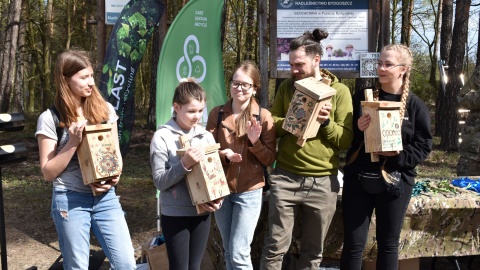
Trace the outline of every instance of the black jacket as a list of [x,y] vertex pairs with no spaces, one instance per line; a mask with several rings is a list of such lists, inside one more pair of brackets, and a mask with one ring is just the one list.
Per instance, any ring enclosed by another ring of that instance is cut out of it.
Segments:
[[[429,110],[423,101],[410,91],[407,101],[407,107],[401,129],[403,149],[399,155],[387,158],[386,165],[387,169],[398,170],[402,175],[402,179],[410,185],[414,185],[416,173],[415,169],[417,165],[425,160],[429,154],[432,148],[432,137],[430,127],[430,121]],[[352,163],[344,167],[344,173],[346,177],[357,175],[359,171],[379,172],[380,168],[384,161],[381,155],[379,162],[371,162],[370,153],[365,153],[365,145],[361,144],[364,140],[364,133],[358,129],[357,121],[361,115],[361,101],[364,100],[364,91],[357,91],[353,97],[353,123],[354,139],[350,148],[347,154],[347,162],[353,153],[362,145],[357,157]],[[396,101],[400,101],[401,95],[390,94],[380,89],[379,96],[379,100]]]

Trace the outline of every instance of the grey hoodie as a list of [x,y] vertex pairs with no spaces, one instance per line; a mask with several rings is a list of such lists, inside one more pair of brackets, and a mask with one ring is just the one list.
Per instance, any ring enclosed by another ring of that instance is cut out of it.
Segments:
[[150,161],[152,169],[153,180],[156,187],[160,192],[161,214],[168,216],[197,216],[196,209],[191,200],[188,189],[186,184],[185,177],[188,172],[183,166],[180,161],[180,157],[176,155],[176,150],[181,148],[179,142],[179,136],[186,135],[191,139],[191,146],[216,144],[212,134],[199,125],[189,131],[183,131],[172,118],[165,124],[161,126],[155,133],[151,142],[150,151]]

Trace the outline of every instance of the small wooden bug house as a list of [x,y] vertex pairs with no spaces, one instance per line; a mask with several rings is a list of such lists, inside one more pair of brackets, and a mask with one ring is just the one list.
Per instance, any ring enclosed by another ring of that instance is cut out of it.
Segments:
[[318,113],[326,102],[330,101],[332,96],[336,94],[336,90],[321,82],[312,77],[310,77],[295,82],[295,86],[296,90],[291,102],[282,127],[287,131],[298,137],[297,144],[302,147],[305,143],[307,139],[315,137],[317,134],[321,124],[317,120]]
[[[230,192],[218,151],[221,145],[217,143],[209,146],[205,146],[205,157],[192,167],[192,171],[187,174],[187,185],[193,204],[196,205],[216,200],[230,194]],[[183,156],[190,145],[187,136],[180,136],[180,143],[183,148],[176,151],[178,155]],[[197,212],[199,213],[202,211],[197,207]]]
[[[364,140],[366,153],[382,152],[389,151],[399,151],[403,150],[401,131],[401,125],[402,123],[399,112],[403,102],[379,101],[373,101],[371,89],[366,89],[365,91],[366,101],[361,101],[362,111],[363,114],[369,114],[371,118],[370,123],[365,132]],[[378,156],[372,155],[372,161],[378,161]]]
[[118,154],[116,150],[114,138],[112,136],[112,124],[100,124],[98,125],[89,125],[85,126],[82,142],[78,148],[77,153],[84,183],[86,185],[96,182],[100,182],[112,179],[120,175],[122,169],[118,158]]

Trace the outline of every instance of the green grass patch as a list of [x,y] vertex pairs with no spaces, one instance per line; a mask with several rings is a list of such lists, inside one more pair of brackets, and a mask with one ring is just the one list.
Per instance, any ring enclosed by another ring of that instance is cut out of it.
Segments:
[[458,160],[460,156],[458,152],[454,152],[439,150],[438,146],[440,142],[440,138],[434,138],[433,145],[433,150],[425,161],[421,164],[417,166],[418,179],[424,178],[441,179],[452,179],[457,176],[456,171],[456,167]]

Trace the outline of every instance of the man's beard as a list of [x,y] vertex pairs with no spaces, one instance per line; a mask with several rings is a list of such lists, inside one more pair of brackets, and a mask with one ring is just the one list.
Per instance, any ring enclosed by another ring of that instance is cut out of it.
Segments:
[[291,78],[293,81],[297,81],[305,78],[311,77],[314,77],[315,75],[315,70],[312,68],[311,72],[308,73],[298,74],[298,72],[296,77],[292,72],[291,76]]

